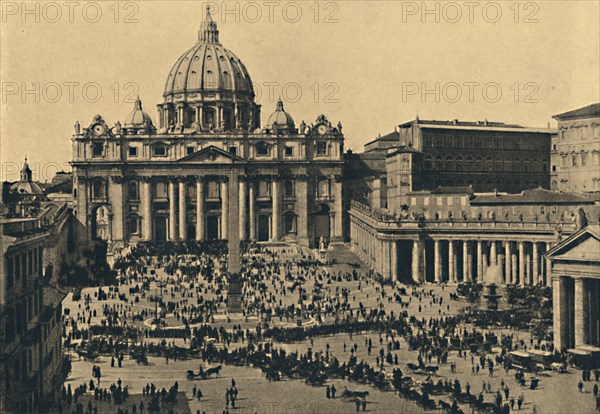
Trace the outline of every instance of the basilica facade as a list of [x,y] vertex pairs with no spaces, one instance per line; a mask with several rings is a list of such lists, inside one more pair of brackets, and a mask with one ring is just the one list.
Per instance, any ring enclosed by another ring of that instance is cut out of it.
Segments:
[[[220,43],[218,30],[208,11],[201,25],[197,42],[178,59],[168,74],[156,124],[144,110],[140,98],[122,123],[118,121],[111,125],[97,114],[85,128],[76,122],[73,143],[74,213],[87,230],[88,240],[106,240],[111,246],[123,246],[136,241],[169,241],[227,239],[231,211],[237,212],[240,240],[293,242],[303,246],[314,246],[322,238],[330,242],[342,241],[342,176],[344,141],[341,124],[334,125],[322,114],[313,123],[296,125],[291,115],[285,111],[283,102],[279,101],[265,124],[261,124],[261,106],[256,103],[251,77],[240,59]],[[237,185],[237,199],[229,199],[229,185]]]

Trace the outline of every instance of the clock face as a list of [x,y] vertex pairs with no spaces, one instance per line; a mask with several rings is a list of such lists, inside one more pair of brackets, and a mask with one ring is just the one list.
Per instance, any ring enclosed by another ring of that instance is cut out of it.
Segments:
[[105,133],[105,131],[106,131],[104,126],[100,124],[97,124],[93,126],[92,131],[94,134],[95,135],[99,136]]
[[323,135],[327,133],[328,131],[328,127],[325,125],[322,124],[317,127],[317,132],[321,135]]

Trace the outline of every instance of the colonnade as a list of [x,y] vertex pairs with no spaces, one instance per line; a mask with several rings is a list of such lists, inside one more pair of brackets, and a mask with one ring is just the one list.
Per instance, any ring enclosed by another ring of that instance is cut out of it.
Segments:
[[546,241],[507,240],[487,239],[480,235],[463,234],[459,237],[425,236],[416,230],[417,235],[406,234],[401,236],[382,234],[359,222],[351,221],[351,243],[353,251],[376,272],[392,280],[423,282],[461,282],[470,281],[484,283],[527,285],[543,285],[551,286],[551,281],[547,275],[547,261],[543,254],[551,248],[551,243]]

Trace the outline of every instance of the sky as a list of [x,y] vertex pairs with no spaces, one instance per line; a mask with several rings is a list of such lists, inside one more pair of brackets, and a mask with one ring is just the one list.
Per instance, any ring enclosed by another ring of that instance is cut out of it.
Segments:
[[34,180],[49,181],[57,170],[68,170],[71,156],[71,138],[76,120],[86,127],[98,113],[111,125],[131,112],[138,93],[146,110],[158,124],[156,105],[161,102],[165,80],[175,60],[197,41],[197,31],[208,4],[219,29],[221,43],[242,59],[253,80],[264,124],[280,95],[297,125],[303,120],[309,124],[323,113],[336,125],[341,120],[347,148],[360,152],[364,143],[393,130],[396,125],[415,118],[445,120],[490,120],[536,127],[556,126],[553,115],[600,101],[600,10],[598,1],[486,2],[336,1],[259,1],[251,2],[141,1],[16,2],[2,1],[0,35],[0,156],[3,180],[14,180],[25,155],[34,172]]

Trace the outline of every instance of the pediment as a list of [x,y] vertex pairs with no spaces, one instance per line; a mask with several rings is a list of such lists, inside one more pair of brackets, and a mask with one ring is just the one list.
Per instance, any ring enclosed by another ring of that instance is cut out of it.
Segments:
[[600,262],[600,238],[598,234],[590,228],[588,227],[577,232],[554,247],[548,252],[548,257],[555,260],[588,261],[593,261]]
[[239,157],[214,146],[209,146],[191,154],[179,160],[178,162],[194,163],[209,164],[231,164],[236,162],[243,161],[243,158]]

